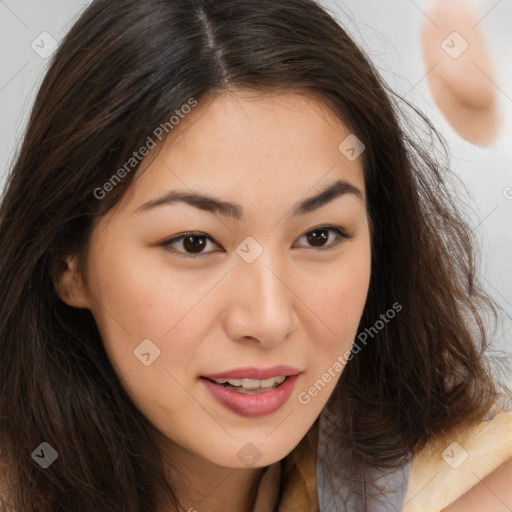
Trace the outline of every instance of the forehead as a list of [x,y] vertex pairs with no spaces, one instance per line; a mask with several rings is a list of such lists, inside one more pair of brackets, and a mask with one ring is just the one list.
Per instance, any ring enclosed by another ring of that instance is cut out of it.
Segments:
[[158,146],[156,155],[148,155],[141,163],[125,200],[135,207],[167,190],[215,192],[218,196],[236,198],[264,193],[266,199],[279,201],[287,197],[298,200],[321,189],[338,178],[345,179],[361,190],[364,196],[364,182],[362,158],[351,160],[339,149],[341,143],[353,134],[319,97],[307,92],[297,91],[269,93],[242,90],[211,94],[203,99],[187,114],[182,116],[163,143]]
[[[331,137],[347,132],[347,128],[322,99],[319,94],[308,91],[280,91],[264,92],[242,89],[211,93],[201,100],[197,107],[181,119],[168,138],[168,142],[177,147],[184,146],[191,148],[206,149],[224,154],[218,144],[223,141],[232,147],[233,142],[242,151],[252,150],[264,158],[266,149],[276,149],[282,154],[288,150],[302,147],[304,151],[313,146],[317,147],[331,143]],[[257,147],[258,142],[265,142],[265,147]]]

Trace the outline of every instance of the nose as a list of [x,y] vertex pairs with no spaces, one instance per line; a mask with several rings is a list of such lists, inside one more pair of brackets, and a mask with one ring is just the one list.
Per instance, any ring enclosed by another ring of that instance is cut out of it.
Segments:
[[240,258],[236,263],[236,267],[232,270],[229,285],[232,291],[227,309],[224,313],[224,327],[230,338],[236,341],[245,340],[255,340],[261,344],[270,346],[280,343],[296,328],[298,321],[294,307],[297,299],[282,257],[272,256],[269,251],[264,250],[262,254],[250,264]]

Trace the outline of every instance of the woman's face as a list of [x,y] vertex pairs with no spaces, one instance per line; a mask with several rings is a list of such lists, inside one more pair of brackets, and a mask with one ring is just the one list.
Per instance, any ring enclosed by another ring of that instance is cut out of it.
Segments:
[[[367,295],[370,276],[370,235],[366,208],[362,161],[353,137],[332,112],[311,96],[290,92],[256,97],[245,90],[217,95],[199,103],[174,129],[156,157],[143,173],[140,169],[131,187],[114,209],[98,221],[90,241],[87,266],[82,270],[65,302],[92,310],[110,360],[130,398],[156,429],[170,453],[182,451],[223,467],[264,467],[285,457],[301,440],[320,413],[338,380],[355,336]],[[238,391],[240,384],[259,385],[252,381],[234,382],[234,389],[205,380],[204,375],[222,375],[242,367],[239,378],[281,376],[297,372],[272,392],[273,381],[262,382],[268,389],[258,393]],[[361,197],[350,191],[318,196],[340,179],[360,190]],[[150,203],[176,192],[210,198]],[[247,372],[246,367],[270,371],[270,375]],[[177,238],[193,231],[192,239]],[[276,365],[286,365],[289,369],[270,369]],[[335,228],[351,236],[344,239]]]

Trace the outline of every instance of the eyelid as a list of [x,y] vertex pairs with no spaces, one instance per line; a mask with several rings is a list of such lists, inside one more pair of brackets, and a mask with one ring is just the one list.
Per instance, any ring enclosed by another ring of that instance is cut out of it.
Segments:
[[[170,246],[171,244],[188,237],[200,237],[208,240],[219,246],[213,237],[203,232],[192,231],[183,233],[161,243],[161,245],[180,257],[193,258],[208,257],[213,251],[198,253],[196,254],[179,251]],[[298,239],[312,232],[324,230],[335,232],[339,238],[335,242],[323,247],[308,247],[315,252],[325,252],[339,245],[342,240],[340,239],[351,239],[355,235],[349,235],[342,227],[334,225],[320,225],[309,229],[298,237]]]

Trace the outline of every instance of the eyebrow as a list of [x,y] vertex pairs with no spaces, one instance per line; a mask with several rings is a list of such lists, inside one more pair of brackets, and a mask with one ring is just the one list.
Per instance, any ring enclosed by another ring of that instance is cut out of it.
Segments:
[[[243,216],[243,208],[236,203],[225,201],[212,197],[193,192],[170,191],[158,198],[149,201],[136,208],[133,213],[141,211],[146,211],[164,205],[168,205],[177,202],[183,202],[189,205],[202,210],[213,213],[217,213],[240,220]],[[364,201],[361,190],[347,181],[340,179],[330,185],[318,194],[307,199],[294,206],[292,213],[293,216],[306,214],[323,206],[329,202],[343,195],[352,195]]]

